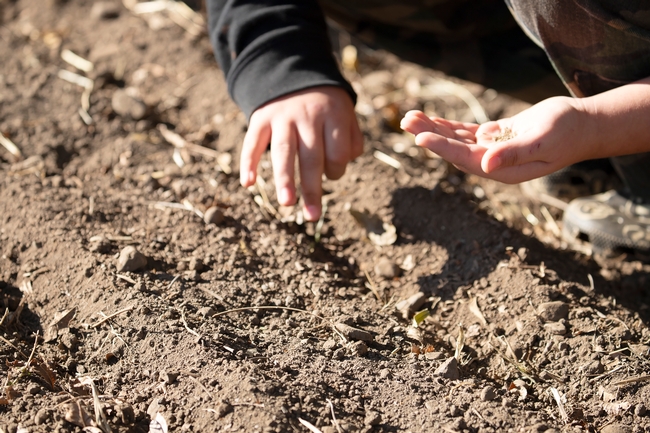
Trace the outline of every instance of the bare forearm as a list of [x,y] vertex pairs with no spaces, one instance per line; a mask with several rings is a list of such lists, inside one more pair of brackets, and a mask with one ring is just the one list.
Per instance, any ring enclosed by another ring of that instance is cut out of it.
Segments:
[[580,111],[585,115],[585,139],[583,143],[586,147],[585,151],[590,159],[650,152],[650,77],[591,97],[579,99],[575,101]]

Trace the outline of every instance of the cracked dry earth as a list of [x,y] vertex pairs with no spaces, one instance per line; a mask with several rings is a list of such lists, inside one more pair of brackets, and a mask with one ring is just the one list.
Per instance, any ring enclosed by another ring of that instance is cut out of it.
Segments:
[[[136,15],[120,4],[85,1],[0,1],[0,132],[20,148],[22,159],[0,147],[0,377],[0,431],[5,432],[389,432],[649,432],[649,265],[626,258],[598,259],[568,250],[545,224],[538,205],[526,202],[516,188],[460,176],[391,128],[391,115],[422,106],[464,121],[472,113],[453,96],[424,101],[412,96],[383,110],[371,110],[373,101],[409,80],[423,83],[439,74],[361,48],[362,72],[350,75],[360,93],[360,117],[366,138],[366,151],[339,182],[326,182],[327,212],[322,224],[302,223],[296,209],[276,207],[268,160],[261,165],[262,183],[250,191],[239,186],[235,166],[246,123],[228,96],[205,35],[191,36],[164,12]],[[467,87],[494,118],[521,110],[525,104],[475,85],[457,82]],[[94,80],[86,115],[80,115],[84,89],[60,77],[63,69]],[[533,227],[522,218],[506,218],[512,203],[525,203],[540,223]],[[92,62],[93,71],[82,72],[60,58],[67,49]],[[178,150],[171,144],[179,136],[194,144]]]

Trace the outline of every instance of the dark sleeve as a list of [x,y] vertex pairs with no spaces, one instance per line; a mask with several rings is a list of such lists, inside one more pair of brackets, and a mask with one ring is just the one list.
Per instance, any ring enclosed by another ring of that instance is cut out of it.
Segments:
[[355,102],[356,96],[350,85],[342,76],[333,55],[323,14],[316,0],[257,0],[208,0],[209,31],[216,58],[225,75],[230,95],[249,119],[253,111],[265,103],[284,95],[311,87],[327,85],[340,87],[346,90]]

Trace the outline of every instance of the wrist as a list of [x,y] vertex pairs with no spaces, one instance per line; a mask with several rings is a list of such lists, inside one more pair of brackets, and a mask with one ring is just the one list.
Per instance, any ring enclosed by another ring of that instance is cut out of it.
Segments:
[[578,154],[578,159],[581,161],[608,157],[603,149],[603,121],[592,98],[572,98],[568,97],[573,113],[572,125],[574,129],[575,133],[573,138],[575,142],[570,145],[576,146]]

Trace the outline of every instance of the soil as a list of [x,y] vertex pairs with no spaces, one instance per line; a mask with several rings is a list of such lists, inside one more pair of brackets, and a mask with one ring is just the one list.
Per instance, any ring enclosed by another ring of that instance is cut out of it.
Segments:
[[[464,83],[359,46],[359,72],[347,71],[360,93],[359,112],[367,148],[339,182],[326,182],[327,211],[321,224],[303,223],[297,208],[277,208],[268,157],[262,164],[260,185],[247,191],[238,184],[237,154],[247,123],[230,99],[205,34],[191,35],[163,12],[136,15],[119,4],[85,1],[0,1],[0,131],[21,149],[22,159],[0,147],[0,289],[2,294],[0,428],[1,432],[157,432],[161,431],[464,432],[649,432],[650,285],[648,264],[625,257],[602,259],[568,249],[557,236],[561,212],[529,201],[514,187],[464,176],[417,147],[395,125],[407,109],[422,108],[451,119],[474,120],[462,99],[450,94],[419,96],[420,89],[433,80],[453,82],[472,92],[492,119],[514,114],[528,105],[471,83]],[[87,113],[80,114],[85,89],[60,77],[63,69],[94,80]],[[82,72],[60,58],[66,48],[93,63],[93,71]],[[174,148],[166,129],[194,144]]]

